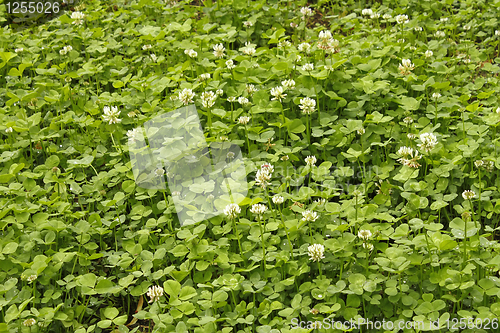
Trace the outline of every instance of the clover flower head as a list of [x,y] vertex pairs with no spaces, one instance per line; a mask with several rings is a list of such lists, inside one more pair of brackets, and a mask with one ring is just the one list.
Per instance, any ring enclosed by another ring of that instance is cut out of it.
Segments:
[[370,243],[365,243],[365,242],[362,244],[363,248],[368,249],[369,253],[370,252],[374,249],[374,245]]
[[72,23],[76,25],[80,25],[83,24],[83,20],[85,16],[82,12],[76,11],[74,13],[73,11],[70,18],[74,20]]
[[227,68],[230,70],[234,69],[237,66],[235,65],[234,64],[233,60],[230,59],[225,62]]
[[311,167],[314,166],[317,161],[317,158],[314,156],[307,156],[305,159],[306,165]]
[[326,203],[326,199],[322,198],[318,198],[318,199],[314,201],[316,202],[320,205],[324,204]]
[[194,98],[196,94],[194,93],[192,89],[184,88],[183,90],[179,92],[179,94],[178,99],[183,102],[184,105],[188,105],[189,103],[193,103],[193,98]]
[[436,93],[436,92],[432,94],[432,98],[433,100],[437,100],[441,97],[443,96],[439,93]]
[[16,53],[19,53],[24,51],[24,49],[22,48],[17,48],[13,51]]
[[404,146],[401,146],[397,152],[397,154],[401,156],[405,156],[412,155],[413,153],[413,148]]
[[239,97],[238,99],[238,103],[240,103],[242,105],[246,105],[250,104],[249,100],[245,97]]
[[280,158],[282,161],[288,161],[289,160],[289,156],[287,155],[285,155]]
[[27,277],[27,281],[30,283],[36,280],[38,277],[37,275],[31,275]]
[[463,28],[466,32],[467,31],[471,29],[471,25],[464,25]]
[[250,21],[247,21],[243,22],[243,25],[247,28],[254,26],[252,25],[254,24]]
[[398,68],[399,69],[401,74],[404,75],[409,75],[414,68],[414,64],[412,63],[410,59],[402,59],[402,60]]
[[213,53],[216,58],[221,58],[225,56],[225,46],[224,48],[223,44],[217,44],[213,46],[214,53],[213,51]]
[[371,231],[361,229],[363,230],[359,230],[358,235],[358,237],[364,240],[365,241],[371,238],[372,236],[372,235]]
[[293,90],[295,87],[295,81],[292,79],[288,79],[290,80],[285,80],[281,82],[282,86],[286,89]]
[[312,9],[308,7],[302,7],[300,8],[300,12],[303,16],[302,18],[304,19],[308,16],[312,16],[313,14]]
[[243,54],[252,56],[253,55],[256,53],[256,50],[254,46],[249,42],[245,42],[245,46],[242,50],[242,52]]
[[300,52],[309,53],[311,49],[311,45],[309,43],[305,42],[302,43],[297,46],[297,48]]
[[409,117],[405,117],[403,120],[403,122],[407,125],[409,125],[413,123],[413,118]]
[[241,209],[238,204],[232,203],[230,204],[228,204],[223,211],[226,216],[232,219],[237,217],[241,212]]
[[277,46],[280,48],[290,47],[292,45],[290,41],[286,40],[278,42]]
[[162,287],[158,286],[152,286],[154,287],[149,287],[147,294],[148,297],[150,297],[150,299],[149,303],[151,303],[159,300],[161,296],[163,296],[164,291]]
[[165,174],[165,170],[162,168],[158,168],[154,170],[155,176],[160,177],[161,177]]
[[310,71],[314,70],[314,64],[310,63],[307,63],[303,65],[302,68],[303,71]]
[[291,29],[292,27],[293,29],[298,27],[298,24],[294,22],[291,22],[290,25]]
[[25,320],[24,320],[22,324],[24,324],[22,325],[26,327],[30,327],[34,325],[35,325],[36,321],[34,318],[30,318]]
[[284,94],[284,89],[282,86],[278,86],[271,89],[270,94],[274,97],[270,100],[278,100],[281,102],[287,95],[288,94]]
[[398,15],[395,17],[396,21],[398,24],[402,24],[409,23],[408,16],[403,14],[402,15]]
[[248,94],[251,96],[256,92],[259,90],[252,84],[246,84],[246,88],[245,88]]
[[366,16],[370,16],[374,14],[373,13],[372,9],[363,9],[362,11],[362,15]]
[[474,163],[474,165],[478,168],[483,166],[484,165],[484,161],[482,160],[476,160]]
[[475,197],[475,195],[476,195],[474,191],[470,190],[465,190],[462,194],[463,199],[465,200],[469,200]]
[[143,45],[142,48],[143,50],[147,50],[152,48],[152,45],[148,44],[147,45]]
[[421,26],[417,26],[413,29],[418,32],[424,31],[423,30],[423,28]]
[[417,137],[416,135],[412,133],[408,133],[407,136],[408,139],[413,140],[417,138]]
[[318,37],[320,41],[327,41],[332,38],[332,35],[330,31],[328,30],[324,30],[320,32]]
[[233,103],[231,102],[236,102],[236,98],[233,96],[231,96],[227,98],[227,101]]
[[222,96],[224,92],[223,91],[222,89],[217,89],[216,92],[217,97],[218,96]]
[[306,114],[310,114],[315,111],[316,102],[315,100],[308,97],[304,97],[306,98],[300,99],[300,103],[299,107],[302,111],[302,113]]
[[210,73],[202,73],[204,74],[200,74],[199,79],[199,81],[204,81],[210,79]]
[[246,116],[240,116],[237,121],[240,124],[244,125],[248,124],[249,120],[250,122],[250,117]]
[[397,160],[402,164],[413,168],[417,168],[421,166],[417,161],[423,156],[419,155],[418,151],[410,147],[402,146],[404,147],[400,147],[396,154],[400,156],[403,156]]
[[285,197],[276,195],[272,197],[272,200],[274,204],[282,204],[284,202],[284,198]]
[[150,55],[151,58],[153,62],[157,62],[157,58],[158,59],[156,55],[154,53]]
[[436,137],[434,134],[430,133],[422,133],[419,138],[420,138],[421,144],[418,145],[421,149],[427,152],[429,152],[436,146],[438,142]]
[[432,57],[433,55],[433,51],[429,50],[427,50],[424,54],[425,57],[428,58]]
[[439,30],[437,31],[436,31],[434,35],[436,36],[434,37],[440,38],[444,38],[445,36],[445,32]]
[[374,13],[370,15],[370,18],[373,19],[377,19],[381,16],[380,13]]
[[362,127],[360,128],[359,128],[356,130],[358,135],[363,135],[365,133],[365,129]]
[[382,18],[386,20],[388,20],[392,18],[392,15],[387,13],[383,15]]
[[324,251],[325,249],[323,245],[319,244],[313,244],[308,247],[308,254],[310,258],[310,260],[319,262],[320,260],[325,258],[324,255]]
[[121,119],[118,118],[119,114],[121,113],[116,106],[112,106],[111,109],[109,106],[105,106],[103,109],[104,114],[102,117],[104,121],[109,123],[110,124],[116,124],[121,122]]
[[316,212],[309,210],[305,210],[307,211],[302,212],[302,219],[300,220],[308,222],[312,222],[316,221],[319,217],[319,216]]
[[206,91],[201,94],[201,98],[203,107],[207,108],[211,108],[215,103],[217,96],[213,91]]
[[255,179],[256,185],[261,186],[265,190],[266,186],[270,185],[270,179],[271,181],[273,170],[274,172],[274,168],[271,164],[264,163],[258,171],[257,171]]
[[441,23],[442,21],[443,23],[448,21],[450,19],[447,17],[441,17],[440,19]]
[[5,132],[8,133],[12,133],[13,132],[13,128],[11,127],[9,127],[5,129]]
[[500,36],[500,30],[495,30],[495,36]]
[[70,52],[70,50],[71,52],[73,48],[70,46],[66,46],[64,47],[58,52],[62,55],[64,55]]
[[261,215],[265,213],[267,211],[268,207],[262,204],[255,204],[250,208],[250,212],[257,215]]
[[472,215],[471,214],[469,211],[464,211],[461,215],[462,220],[466,222],[471,220]]
[[135,143],[135,142],[140,140],[143,139],[143,135],[142,131],[138,128],[134,128],[133,130],[128,130],[127,133],[126,133],[130,142]]
[[197,52],[192,49],[187,49],[183,52],[187,55],[192,58],[197,57]]

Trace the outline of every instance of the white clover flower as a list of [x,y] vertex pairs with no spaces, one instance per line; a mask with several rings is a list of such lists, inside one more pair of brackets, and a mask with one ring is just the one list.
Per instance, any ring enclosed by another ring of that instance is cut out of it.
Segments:
[[247,98],[243,97],[239,97],[238,99],[238,103],[242,104],[243,105],[247,105],[251,104]]
[[250,122],[250,117],[246,116],[240,116],[237,121],[240,124],[244,125],[248,124],[249,120]]
[[311,49],[311,45],[309,43],[305,42],[302,43],[297,46],[297,48],[300,52],[309,53]]
[[274,97],[270,99],[273,100],[279,100],[281,103],[281,100],[285,98],[287,95],[288,94],[284,94],[284,89],[282,86],[278,86],[271,89],[270,94]]
[[241,209],[238,204],[232,203],[230,204],[228,204],[223,211],[226,216],[232,219],[236,218],[241,212]]
[[38,277],[37,275],[30,275],[29,277],[28,275],[27,281],[30,283],[36,280]]
[[312,222],[316,221],[319,217],[319,216],[316,212],[309,210],[305,210],[307,211],[302,212],[302,219],[300,220],[308,222]]
[[440,38],[444,38],[445,36],[445,32],[439,30],[437,31],[436,31],[434,35],[436,36],[434,37]]
[[233,103],[231,102],[236,102],[236,98],[233,96],[230,97],[229,98],[228,96],[227,101]]
[[213,53],[215,57],[220,59],[221,58],[225,56],[225,46],[224,48],[223,44],[216,44],[213,48],[214,52]]
[[276,195],[272,197],[272,200],[274,204],[282,204],[284,201],[284,197],[282,196],[278,196]]
[[217,96],[213,91],[206,91],[208,92],[204,92],[201,94],[201,98],[203,107],[207,108],[211,108],[215,103]]
[[313,244],[308,247],[308,254],[310,258],[310,260],[319,262],[320,260],[325,258],[324,255],[324,246],[320,244]]
[[476,160],[474,163],[474,165],[478,168],[483,166],[484,165],[484,161],[482,160]]
[[291,22],[290,25],[290,27],[294,29],[298,27],[298,24],[294,22]]
[[469,64],[471,61],[471,59],[469,58],[465,58],[467,59],[463,59],[463,61],[465,64]]
[[149,303],[151,303],[155,301],[158,301],[163,294],[164,291],[162,287],[158,286],[152,286],[154,287],[149,287],[147,294],[148,297],[150,297],[150,299]]
[[197,57],[197,52],[192,49],[187,49],[183,52],[187,55],[192,58]]
[[79,25],[83,24],[83,20],[85,16],[82,12],[76,11],[74,12],[72,12],[71,17],[74,21],[71,23],[78,25]]
[[371,231],[367,230],[359,230],[358,235],[358,237],[366,241],[367,240],[371,238],[372,236],[372,235]]
[[471,26],[469,25],[464,25],[463,28],[466,32],[467,31],[471,29]]
[[322,198],[320,198],[314,201],[316,202],[320,205],[324,204],[326,203],[326,199]]
[[398,38],[397,43],[404,43],[405,41],[405,39],[399,39]]
[[250,21],[247,21],[243,22],[243,25],[247,28],[254,26],[252,25],[254,24]]
[[370,253],[374,248],[374,245],[370,243],[365,243],[365,242],[362,244],[363,248],[367,249],[365,248],[367,248]]
[[428,58],[432,57],[433,55],[433,51],[429,50],[427,50],[424,54],[425,57]]
[[357,134],[359,135],[363,135],[365,133],[365,129],[362,127],[358,129],[357,130]]
[[438,142],[436,137],[434,134],[430,133],[421,133],[420,138],[421,144],[418,145],[421,149],[427,152],[429,152],[436,146]]
[[226,156],[228,159],[233,159],[235,157],[235,153],[233,152],[228,152]]
[[372,9],[363,9],[362,11],[362,15],[369,16],[373,15],[373,13]]
[[494,32],[495,36],[500,36],[500,30],[495,30],[495,34]]
[[265,190],[266,186],[270,185],[270,182],[274,168],[272,165],[266,163],[261,166],[261,167],[262,168],[257,171],[255,179],[256,185],[261,186]]
[[409,117],[405,117],[403,120],[403,122],[407,125],[408,125],[412,124],[414,120],[412,119],[414,118]]
[[202,73],[204,74],[200,74],[199,79],[198,77],[199,81],[204,81],[210,79],[210,73]]
[[475,197],[475,195],[476,195],[474,191],[470,190],[465,190],[462,194],[463,199],[465,200],[469,200]]
[[237,66],[235,65],[234,64],[233,60],[229,59],[231,60],[227,60],[225,63],[228,69],[231,70],[235,68]]
[[395,18],[397,23],[400,24],[408,23],[409,22],[408,17],[409,16],[402,14],[404,15],[397,15]]
[[289,156],[287,155],[285,155],[280,158],[282,161],[288,161],[289,160]]
[[256,50],[254,46],[249,42],[245,42],[245,46],[242,50],[242,52],[243,54],[252,56],[253,55],[256,53]]
[[434,100],[437,100],[443,96],[439,93],[433,93],[431,98]]
[[413,148],[404,146],[401,146],[397,152],[397,154],[401,156],[405,156],[412,155],[413,153]]
[[421,166],[417,161],[421,159],[422,155],[419,155],[418,151],[413,149],[413,148],[408,147],[404,146],[402,148],[401,146],[397,152],[397,155],[402,156],[402,157],[398,159],[398,162],[409,167],[416,168],[420,167]]
[[217,88],[216,93],[218,96],[222,96],[224,92],[223,91],[222,89],[218,89]]
[[402,61],[399,66],[398,69],[399,69],[401,74],[404,75],[409,75],[414,68],[414,64],[412,63],[410,59],[402,59]]
[[112,106],[111,109],[109,106],[105,106],[103,109],[104,114],[102,117],[104,121],[109,123],[110,124],[116,124],[121,122],[121,119],[118,118],[119,114],[121,113],[116,106]]
[[330,31],[328,30],[324,30],[320,32],[318,37],[320,41],[324,41],[325,42],[331,39],[332,37],[332,35]]
[[292,79],[288,79],[290,80],[285,80],[281,82],[282,86],[287,89],[293,90],[295,87],[295,81]]
[[306,114],[310,114],[315,111],[316,102],[315,100],[308,97],[304,97],[306,98],[300,99],[300,103],[299,107],[302,111],[302,113]]
[[303,71],[310,71],[314,70],[314,64],[310,63],[307,63],[303,65],[302,68]]
[[149,44],[145,45],[143,45],[142,48],[143,50],[147,50],[152,48],[153,47]]
[[70,52],[71,50],[72,52],[72,47],[70,46],[66,46],[64,47],[58,52],[62,55],[64,55]]
[[140,128],[135,128],[132,130],[128,130],[126,134],[127,134],[129,141],[132,141],[130,142],[134,143],[143,139],[143,134]]
[[417,138],[417,137],[416,135],[412,133],[408,133],[407,136],[408,139],[413,140]]
[[[160,177],[161,177],[165,174],[165,170],[162,168],[158,168],[154,170],[154,172],[155,176]],[[174,195],[173,192],[172,195]]]
[[194,98],[196,94],[191,90],[193,89],[184,88],[183,90],[179,92],[179,94],[178,98],[182,101],[184,105],[188,105],[189,103],[193,103],[193,98]]
[[5,132],[8,133],[12,133],[13,132],[13,128],[11,127],[7,127],[9,128],[6,128]]
[[301,7],[300,12],[303,16],[302,19],[304,19],[308,16],[312,16],[313,14],[312,9],[308,7]]
[[386,20],[388,20],[392,18],[392,15],[387,13],[383,15],[382,18]]
[[290,41],[286,40],[278,42],[278,44],[277,44],[279,48],[291,47],[291,45],[292,45]]
[[268,207],[262,204],[255,204],[251,206],[250,212],[257,215],[261,215],[265,213],[267,211]]
[[374,13],[371,15],[370,16],[371,19],[376,19],[380,18],[381,14],[380,16],[380,13]]
[[246,84],[246,89],[247,93],[251,96],[256,92],[258,91],[253,84]]
[[413,29],[418,32],[424,31],[423,30],[423,28],[419,26],[417,26]]
[[15,53],[19,53],[24,51],[24,49],[22,48],[17,48],[13,51],[15,51]]
[[34,318],[31,318],[24,320],[22,324],[24,325],[22,326],[30,327],[34,325],[35,325],[36,321]]
[[172,194],[173,197],[178,197],[182,194],[178,191],[173,191]]
[[314,166],[317,161],[316,157],[314,156],[307,156],[305,159],[305,161],[307,165],[312,167],[313,166]]
[[150,55],[151,58],[153,62],[157,62],[157,58],[158,59],[156,55],[154,53]]

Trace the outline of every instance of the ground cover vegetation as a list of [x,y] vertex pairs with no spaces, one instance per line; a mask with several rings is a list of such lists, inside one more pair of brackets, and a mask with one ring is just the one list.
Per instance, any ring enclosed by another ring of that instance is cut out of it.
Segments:
[[[384,1],[369,3],[349,1],[152,1],[86,1],[75,4],[62,16],[19,33],[4,25],[0,33],[0,332],[313,332],[313,322],[357,320],[423,321],[424,328],[382,329],[361,326],[353,332],[418,332],[431,330],[431,322],[441,320],[440,332],[494,332],[500,312],[499,195],[497,127],[500,123],[499,90],[499,1]],[[246,174],[250,190],[243,201],[232,204],[225,193],[205,197],[225,213],[195,224],[180,226],[173,199],[177,192],[137,187],[130,161],[128,144],[142,124],[156,116],[192,104],[196,105],[207,142],[231,142],[239,145],[247,161]],[[294,331],[294,321],[311,322]],[[343,332],[339,327],[325,331]]]

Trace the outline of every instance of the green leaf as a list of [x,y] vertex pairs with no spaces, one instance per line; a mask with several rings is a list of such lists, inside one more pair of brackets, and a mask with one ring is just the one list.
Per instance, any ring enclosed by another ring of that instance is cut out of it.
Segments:
[[113,307],[108,307],[104,309],[103,313],[106,318],[110,319],[114,319],[119,314],[119,310],[117,308]]

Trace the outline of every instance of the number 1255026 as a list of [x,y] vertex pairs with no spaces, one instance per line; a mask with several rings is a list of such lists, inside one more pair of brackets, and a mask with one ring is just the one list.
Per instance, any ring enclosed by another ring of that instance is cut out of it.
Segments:
[[45,2],[41,1],[31,2],[16,1],[6,2],[7,13],[10,14],[44,14],[57,14],[60,10],[60,6],[59,2]]

